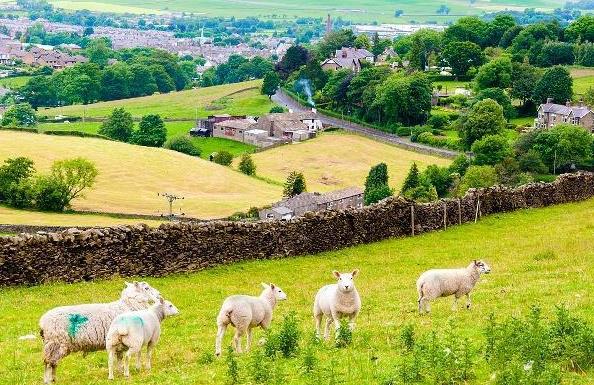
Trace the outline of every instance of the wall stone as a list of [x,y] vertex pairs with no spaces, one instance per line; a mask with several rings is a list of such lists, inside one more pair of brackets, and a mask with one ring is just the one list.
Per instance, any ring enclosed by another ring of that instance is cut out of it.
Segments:
[[247,260],[277,258],[322,252],[389,238],[406,236],[419,234],[462,223],[473,222],[475,217],[527,208],[584,200],[594,196],[594,174],[590,173],[564,174],[552,183],[532,183],[515,189],[498,186],[486,189],[470,190],[462,199],[446,199],[426,204],[418,204],[395,196],[372,206],[356,209],[310,213],[290,221],[169,223],[153,229],[145,225],[117,226],[108,228],[70,229],[58,232],[43,232],[0,238],[0,286],[33,285],[55,281],[73,282],[121,276],[162,276],[174,273],[195,271],[218,265]]

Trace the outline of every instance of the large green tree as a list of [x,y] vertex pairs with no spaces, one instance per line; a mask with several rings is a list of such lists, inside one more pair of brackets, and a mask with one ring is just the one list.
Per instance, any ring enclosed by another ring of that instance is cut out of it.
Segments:
[[505,120],[502,107],[495,101],[491,99],[486,99],[476,103],[471,109],[466,116],[461,119],[460,132],[461,139],[463,144],[466,149],[470,149],[474,142],[488,135],[496,135],[502,132],[505,126]]
[[33,76],[19,91],[26,101],[35,109],[41,106],[53,106],[57,104],[57,92],[54,83],[50,77],[46,76]]
[[451,67],[454,74],[458,76],[465,76],[471,68],[481,66],[484,61],[484,55],[480,46],[472,42],[466,41],[453,41],[445,46],[442,52],[442,58],[445,62],[445,63]]
[[562,66],[556,66],[546,70],[541,78],[535,86],[533,98],[536,103],[544,103],[548,98],[552,98],[557,103],[563,104],[567,101],[572,99],[573,93],[573,80],[568,70]]
[[284,185],[283,196],[287,198],[293,197],[302,193],[307,190],[305,178],[301,172],[293,171],[289,175]]
[[133,132],[133,122],[132,115],[123,108],[122,107],[114,109],[109,117],[103,122],[101,127],[99,130],[99,134],[104,135],[113,139],[125,142],[129,142]]
[[10,106],[4,113],[2,117],[1,126],[15,126],[24,127],[33,126],[37,124],[37,118],[34,110],[29,103],[18,103]]
[[261,89],[261,93],[268,96],[270,98],[275,94],[280,85],[280,78],[276,72],[268,72],[264,77]]
[[365,182],[364,199],[365,205],[370,205],[392,195],[392,191],[389,187],[388,182],[389,177],[386,163],[380,163],[371,168]]
[[533,147],[540,155],[544,163],[548,166],[551,171],[556,171],[560,168],[568,166],[572,164],[577,164],[593,157],[593,136],[586,130],[583,127],[569,124],[560,124],[550,129],[539,131],[534,138]]
[[505,89],[511,86],[512,82],[512,63],[510,58],[506,57],[499,57],[501,58],[496,58],[480,67],[474,80],[478,89],[493,88],[495,87]]
[[521,100],[523,105],[525,103],[533,98],[536,85],[539,81],[542,75],[539,69],[527,63],[514,63],[513,66],[512,77],[511,96]]
[[472,146],[471,149],[474,155],[474,163],[478,165],[495,165],[512,155],[512,149],[507,138],[501,135],[488,135],[479,140],[475,141]]
[[142,118],[139,124],[139,129],[133,132],[130,139],[132,143],[144,146],[155,147],[162,147],[167,138],[167,130],[163,121],[159,115],[154,114],[150,114],[142,117]]

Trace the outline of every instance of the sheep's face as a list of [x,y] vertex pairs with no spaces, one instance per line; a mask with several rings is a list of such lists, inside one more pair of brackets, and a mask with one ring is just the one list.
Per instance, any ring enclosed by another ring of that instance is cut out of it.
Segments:
[[162,300],[164,314],[166,317],[173,316],[179,314],[179,311],[175,305],[171,302],[166,300]]
[[140,283],[139,281],[139,285],[143,291],[149,295],[153,301],[157,302],[161,296],[161,293],[146,282],[145,281],[141,281]]
[[474,263],[475,266],[481,274],[489,274],[491,270],[487,263],[482,260],[475,260]]
[[359,274],[359,270],[357,269],[350,273],[341,273],[337,271],[333,271],[333,275],[338,280],[337,284],[340,291],[345,292],[352,292],[355,288],[354,278]]
[[287,299],[287,296],[285,292],[279,287],[272,283],[268,284],[264,283],[262,283],[262,287],[266,290],[271,290],[274,295],[276,300],[282,301]]
[[158,302],[160,297],[160,293],[145,282],[135,282],[130,283],[125,281],[125,287],[121,295],[121,299],[132,299],[139,302],[143,302],[147,303],[154,302]]

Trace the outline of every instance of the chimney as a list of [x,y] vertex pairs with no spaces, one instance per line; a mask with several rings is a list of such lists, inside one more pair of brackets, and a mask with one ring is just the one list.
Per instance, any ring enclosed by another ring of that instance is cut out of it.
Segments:
[[546,102],[547,104],[551,104],[553,102],[553,98],[548,97]]
[[293,113],[293,110],[291,109],[288,110],[289,113]]
[[584,103],[583,99],[580,99],[578,105],[580,108],[584,107]]
[[312,113],[317,114],[317,109],[312,107],[311,110]]
[[566,107],[571,107],[571,102],[572,101],[568,100],[566,102]]
[[342,58],[347,58],[347,52],[346,48],[343,48],[342,51]]

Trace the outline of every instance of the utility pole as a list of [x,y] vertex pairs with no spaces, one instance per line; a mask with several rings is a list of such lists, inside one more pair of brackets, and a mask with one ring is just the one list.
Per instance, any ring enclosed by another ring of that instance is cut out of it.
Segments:
[[173,220],[174,215],[172,210],[173,202],[177,200],[182,200],[186,198],[182,197],[179,197],[175,195],[168,193],[159,193],[156,195],[163,197],[167,198],[166,199],[169,203],[169,218]]
[[556,167],[557,151],[555,147],[554,154],[554,159],[553,170],[553,174],[556,175]]

